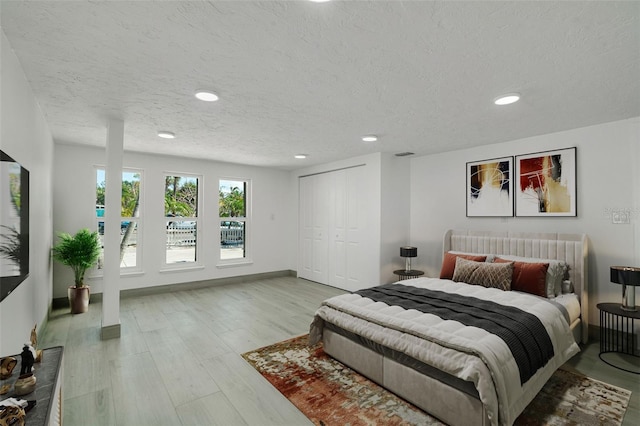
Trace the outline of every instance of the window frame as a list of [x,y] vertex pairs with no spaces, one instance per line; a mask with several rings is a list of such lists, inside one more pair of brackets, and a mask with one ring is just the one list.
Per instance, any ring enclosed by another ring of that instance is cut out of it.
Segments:
[[[195,250],[194,261],[177,262],[167,263],[167,234],[168,222],[177,221],[170,216],[166,216],[165,209],[165,200],[163,195],[162,205],[164,234],[165,241],[164,246],[164,253],[160,271],[162,272],[195,269],[199,269],[203,267],[202,258],[202,247],[201,238],[197,237],[203,233],[202,207],[204,203],[202,198],[204,178],[202,174],[179,172],[170,172],[166,171],[162,173],[163,179],[163,186],[165,185],[167,177],[174,177],[196,179],[197,185],[196,216],[184,217],[180,216],[180,221],[195,221],[194,234],[195,243],[194,248]],[[162,194],[165,194],[163,189]]]
[[[219,176],[217,182],[217,211],[218,215],[216,225],[218,237],[220,237],[220,224],[225,221],[234,222],[240,222],[244,223],[244,239],[243,243],[244,249],[244,256],[240,258],[226,259],[222,259],[222,249],[220,245],[217,246],[217,267],[220,268],[246,265],[253,263],[252,254],[252,180],[248,178],[231,177],[225,176]],[[227,182],[244,182],[244,216],[240,217],[220,216],[220,189],[222,181]]]
[[[120,170],[123,175],[126,173],[137,174],[140,176],[139,181],[139,198],[138,216],[134,217],[128,217],[122,216],[122,199],[121,197],[120,223],[127,221],[136,223],[136,265],[129,267],[120,266],[120,275],[138,274],[143,272],[143,234],[144,210],[145,206],[144,197],[145,190],[144,175],[144,170],[131,167],[124,167]],[[95,187],[94,192],[97,188],[98,183],[97,179],[99,170],[103,172],[106,179],[106,166],[100,165],[94,165]],[[98,265],[92,268],[94,272],[91,277],[103,277],[103,268]],[[101,221],[96,212],[98,204],[97,203],[94,211],[95,229],[99,231],[99,223],[104,221],[104,217]],[[99,262],[103,262],[104,250],[104,246],[101,249],[101,256]]]

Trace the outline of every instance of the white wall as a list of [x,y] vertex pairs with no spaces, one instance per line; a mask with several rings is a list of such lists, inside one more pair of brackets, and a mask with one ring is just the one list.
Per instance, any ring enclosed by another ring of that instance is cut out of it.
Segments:
[[[296,224],[292,223],[289,210],[289,172],[241,165],[155,155],[125,152],[123,163],[124,168],[141,169],[143,174],[143,208],[142,257],[144,273],[122,276],[121,283],[122,290],[286,270],[290,268],[287,255],[294,250]],[[54,232],[74,232],[84,227],[95,229],[95,166],[105,164],[105,149],[55,143],[54,196]],[[164,172],[196,174],[202,176],[203,203],[199,212],[204,221],[198,229],[198,237],[202,244],[198,255],[202,262],[202,268],[180,271],[162,272],[165,255]],[[222,177],[248,179],[252,181],[251,196],[252,222],[248,229],[247,239],[251,247],[252,264],[224,268],[218,267],[219,237],[218,206],[218,179]],[[66,288],[74,282],[70,269],[56,262],[54,266],[54,298],[66,297]],[[93,293],[102,293],[103,283],[101,277],[87,279]]]
[[1,67],[0,72],[0,139],[1,149],[30,171],[30,257],[29,264],[30,276],[0,303],[0,355],[20,353],[24,342],[29,340],[30,331],[34,324],[42,324],[46,317],[52,296],[50,252],[52,228],[52,190],[51,185],[53,150],[53,140],[47,124],[21,67],[3,31],[0,36]]
[[[609,267],[613,265],[638,266],[640,243],[640,212],[638,208],[640,197],[640,175],[637,170],[640,159],[640,118],[626,120],[481,147],[415,158],[411,165],[411,242],[418,247],[417,265],[431,276],[438,276],[442,257],[442,236],[447,229],[462,229],[524,231],[542,231],[572,233],[587,233],[589,241],[589,315],[591,323],[598,324],[599,319],[596,304],[602,302],[621,302],[621,286],[609,282]],[[517,218],[469,218],[465,217],[466,162],[562,148],[577,146],[577,217]],[[612,224],[610,212],[615,209],[631,211],[631,224]]]
[[382,154],[381,197],[381,203],[380,207],[381,215],[380,229],[381,241],[380,266],[381,272],[381,283],[388,283],[396,281],[398,277],[392,273],[398,269],[405,269],[405,259],[400,256],[400,247],[413,244],[410,231],[410,193],[411,181],[410,168],[411,162],[409,157],[397,157],[391,154]]

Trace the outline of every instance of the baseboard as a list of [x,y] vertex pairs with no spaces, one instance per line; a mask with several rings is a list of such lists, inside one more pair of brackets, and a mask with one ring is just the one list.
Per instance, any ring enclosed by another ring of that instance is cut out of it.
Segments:
[[48,325],[49,319],[49,315],[51,311],[51,308],[49,307],[47,316],[46,314],[39,325],[37,325],[37,331],[36,329],[37,336],[44,336],[45,334],[46,329]]
[[69,303],[68,298],[53,298],[51,304],[51,308],[49,314],[50,315],[51,315],[52,311],[58,309],[66,308],[70,306]]
[[[297,277],[296,271],[290,270],[282,270],[270,272],[245,275],[189,282],[174,284],[124,290],[120,291],[120,298],[136,297],[170,292],[200,289],[215,286],[236,284],[266,279],[282,277]],[[60,309],[69,307],[68,298],[54,298],[52,301],[52,309]],[[98,303],[102,303],[102,293],[92,293],[90,296],[90,302]]]

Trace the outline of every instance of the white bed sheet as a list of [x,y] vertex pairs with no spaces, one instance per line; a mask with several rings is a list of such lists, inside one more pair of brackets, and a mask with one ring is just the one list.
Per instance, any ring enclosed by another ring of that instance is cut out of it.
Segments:
[[554,301],[562,305],[566,309],[569,316],[569,323],[574,324],[580,317],[581,313],[581,309],[579,297],[574,293],[570,293],[566,294],[562,294],[552,299]]

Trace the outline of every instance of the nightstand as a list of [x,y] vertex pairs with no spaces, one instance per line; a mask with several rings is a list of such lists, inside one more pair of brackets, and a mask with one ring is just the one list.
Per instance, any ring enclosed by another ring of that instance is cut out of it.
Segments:
[[[600,312],[600,351],[599,356],[602,361],[616,368],[635,374],[640,374],[640,370],[630,370],[614,363],[612,357],[608,360],[602,357],[605,353],[617,353],[629,355],[636,358],[640,358],[640,354],[638,354],[636,349],[637,337],[635,333],[634,322],[636,319],[640,320],[640,311],[631,311],[623,310],[621,303],[601,303],[596,305]],[[632,364],[633,365],[638,365],[637,359]]]
[[424,271],[416,270],[408,270],[410,271],[402,270],[396,270],[392,272],[397,275],[398,275],[399,279],[400,280],[404,280],[412,278],[415,278],[424,275]]

